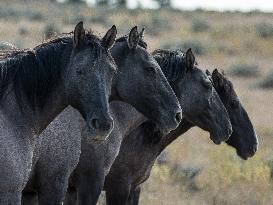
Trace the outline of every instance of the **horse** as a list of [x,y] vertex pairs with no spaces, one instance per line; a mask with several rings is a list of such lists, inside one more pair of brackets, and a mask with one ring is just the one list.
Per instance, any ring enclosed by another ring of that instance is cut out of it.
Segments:
[[[111,53],[118,67],[118,72],[113,81],[110,99],[111,101],[120,100],[128,103],[133,106],[140,112],[155,123],[162,133],[167,133],[178,126],[182,117],[181,109],[176,97],[160,68],[153,57],[146,49],[147,44],[143,40],[143,30],[138,34],[137,27],[133,27],[128,36],[124,36],[117,39],[111,50]],[[86,129],[81,130],[82,124],[78,117],[73,114],[73,110],[69,109],[62,113],[45,131],[35,151],[34,163],[35,165],[27,185],[24,190],[23,198],[24,204],[33,204],[37,203],[37,192],[39,199],[42,195],[50,200],[52,204],[61,203],[64,198],[69,176],[76,166],[80,157],[81,147],[81,132],[86,143],[93,144],[97,148],[99,152],[103,153],[103,146],[99,140],[90,140],[96,137],[90,137],[90,132],[86,132]],[[84,188],[79,193],[82,200],[81,204],[88,204],[89,196],[88,188],[84,187],[90,185],[86,183],[90,181],[91,175],[87,174],[79,181]],[[115,152],[118,141],[110,145],[110,139],[105,144],[109,144],[108,148]],[[48,190],[41,193],[41,190]],[[42,204],[41,199],[38,204]]]
[[[123,103],[115,101],[110,104],[110,108],[114,121],[114,128],[107,140],[100,145],[93,145],[84,140],[87,136],[83,136],[81,157],[77,166],[70,179],[70,183],[66,200],[64,204],[69,205],[76,204],[76,201],[81,202],[89,197],[89,204],[96,204],[99,196],[103,188],[104,180],[110,169],[119,151],[122,141],[129,134],[147,119],[132,107]],[[158,53],[154,53],[154,56],[158,61],[164,73],[167,77],[181,103],[185,115],[189,116],[189,112],[199,111],[199,115],[204,115],[206,127],[212,134],[212,137],[216,142],[225,140],[228,138],[219,138],[224,136],[228,137],[231,132],[231,127],[227,113],[219,97],[213,87],[211,82],[204,72],[195,65],[195,58],[190,48],[185,54],[179,51],[165,55],[161,60],[157,58]],[[135,139],[130,148],[142,146],[144,140],[149,141],[151,138],[147,135],[141,139]],[[133,161],[146,163],[141,154],[132,159],[129,151],[129,155],[125,155]],[[85,180],[85,187],[80,182],[87,173],[89,176],[89,180]],[[88,193],[83,200],[78,193],[83,190]],[[126,161],[121,166],[125,169],[130,168],[126,166],[131,163]],[[141,170],[133,169],[129,173],[141,173]],[[193,113],[191,119],[195,118],[197,122],[199,118]],[[115,176],[117,181],[121,180],[120,176],[124,175],[120,173],[119,176]],[[190,91],[194,91],[194,95],[188,95]],[[187,106],[195,106],[190,110]],[[112,203],[118,205],[118,200]],[[177,87],[173,86],[176,82]],[[219,120],[222,124],[218,124]]]
[[218,69],[214,69],[212,76],[207,70],[207,73],[212,79],[213,84],[216,90],[227,110],[233,128],[233,132],[230,138],[225,142],[231,147],[235,148],[237,155],[244,160],[246,160],[251,157],[253,157],[256,152],[258,148],[259,143],[257,135],[255,130],[250,119],[237,94],[232,83],[224,74],[219,72]]
[[86,122],[86,126],[90,132],[104,138],[108,136],[113,127],[113,120],[110,115],[108,101],[112,79],[117,70],[116,66],[109,52],[110,49],[115,40],[116,34],[116,30],[115,25],[111,28],[106,36],[101,40],[90,32],[86,32],[81,21],[76,26],[73,33],[67,34],[38,45],[32,50],[18,50],[4,51],[0,53],[0,130],[1,128],[0,140],[0,205],[17,205],[21,204],[21,192],[26,184],[31,171],[33,152],[35,148],[35,139],[59,113],[69,105],[70,105],[79,111]]
[[[192,127],[195,126],[195,122],[188,118],[186,113],[188,109],[182,106],[185,114],[185,119],[183,119],[178,128],[165,136],[159,136],[157,132],[153,132],[153,125],[147,122],[142,124],[139,128],[133,131],[122,143],[119,154],[110,170],[110,172],[106,178],[105,185],[107,204],[116,204],[137,205],[139,200],[141,189],[141,184],[143,183],[149,178],[150,172],[157,158],[164,149]],[[228,113],[233,129],[232,136],[225,142],[236,149],[238,156],[245,160],[252,156],[256,153],[258,146],[258,139],[254,128],[247,114],[234,89],[232,82],[229,80],[215,69],[211,76],[207,70],[206,72],[225,107]],[[139,145],[136,140],[139,142],[142,138],[143,144]],[[147,135],[154,140],[147,141]],[[121,203],[118,197],[125,198]],[[187,101],[185,97],[183,102]],[[125,168],[124,164],[128,165]]]

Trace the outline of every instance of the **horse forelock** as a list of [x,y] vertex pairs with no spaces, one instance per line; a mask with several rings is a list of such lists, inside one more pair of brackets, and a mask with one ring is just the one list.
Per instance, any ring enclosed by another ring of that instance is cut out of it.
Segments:
[[152,53],[154,57],[157,61],[167,79],[170,83],[174,83],[181,79],[185,75],[186,71],[185,57],[185,53],[180,50],[173,50],[159,49],[157,50],[156,50]]

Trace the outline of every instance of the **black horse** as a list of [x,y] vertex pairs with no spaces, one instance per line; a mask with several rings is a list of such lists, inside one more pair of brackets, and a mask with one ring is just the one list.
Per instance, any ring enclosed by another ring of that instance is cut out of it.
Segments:
[[[182,117],[181,109],[178,101],[172,89],[156,61],[145,47],[139,45],[147,46],[141,37],[141,33],[139,34],[136,27],[131,29],[129,36],[118,38],[111,50],[111,53],[118,67],[118,70],[113,81],[110,100],[116,99],[127,102],[132,105],[139,111],[153,121],[162,132],[168,132],[178,126]],[[99,154],[104,152],[104,146],[97,145],[100,140],[86,129],[85,124],[76,111],[70,108],[65,110],[62,114],[57,117],[43,133],[36,144],[33,160],[33,166],[29,180],[24,190],[23,199],[23,204],[29,205],[34,203],[38,195],[40,205],[46,200],[50,200],[52,204],[60,204],[63,200],[67,186],[69,176],[77,164],[80,157],[81,149],[81,132],[83,126],[83,133],[86,143],[91,144],[98,148]],[[80,204],[89,204],[89,190],[91,174],[84,174],[76,184],[82,188],[77,191],[80,199]],[[119,152],[114,148],[115,144],[110,144],[107,148]],[[88,159],[92,161],[97,160],[94,155]],[[103,144],[108,144],[109,140],[107,139]],[[103,161],[103,157],[98,159]],[[97,139],[95,143],[93,139]],[[113,160],[110,160],[112,165]]]
[[[206,124],[205,118],[207,118],[206,114],[202,113],[197,121],[198,117],[191,115],[198,113],[198,109],[190,109],[190,106],[194,108],[194,104],[191,100],[188,106],[182,103],[182,107],[184,111],[185,119],[183,119],[179,127],[166,136],[161,136],[154,127],[153,123],[149,122],[144,123],[123,140],[119,153],[106,178],[104,186],[108,205],[138,205],[141,184],[149,178],[150,172],[154,164],[156,159],[163,150],[176,139],[192,127],[196,125],[204,129],[202,124]],[[233,133],[227,142],[230,145],[236,148],[238,155],[244,159],[253,156],[257,150],[258,142],[256,134],[252,124],[245,110],[240,102],[230,81],[216,70],[215,70],[210,78],[211,78],[215,89],[219,95],[228,112],[233,128]],[[193,90],[192,91],[183,96],[183,102],[187,104],[187,99],[193,98],[193,99],[197,100]],[[164,68],[160,62],[160,56],[162,56],[162,52],[154,54],[159,54],[157,60],[164,71]],[[171,84],[176,94],[178,89],[175,82]],[[172,63],[165,62],[165,65],[171,65]],[[185,86],[180,88],[185,90]],[[151,141],[146,141],[148,137]],[[170,75],[167,74],[167,79]],[[196,124],[201,122],[201,124]]]
[[91,33],[84,30],[82,21],[75,26],[74,33],[60,36],[36,47],[32,50],[14,50],[1,53],[0,60],[0,127],[1,131],[0,138],[0,205],[17,205],[21,204],[21,193],[29,177],[32,164],[32,159],[36,136],[40,134],[56,116],[69,105],[71,105],[80,112],[82,116],[85,120],[89,131],[104,138],[109,135],[113,127],[113,121],[110,115],[108,101],[113,76],[115,75],[117,68],[110,54],[109,49],[115,41],[116,33],[116,29],[113,25],[108,34],[101,40],[96,36]]
[[[218,143],[227,139],[231,132],[228,115],[219,97],[207,75],[195,65],[193,52],[189,49],[187,53],[179,51],[174,52],[162,51],[162,62],[158,59],[159,51],[154,56],[158,61],[162,69],[173,87],[177,85],[174,90],[184,109],[184,115],[187,116],[192,112],[191,119],[195,121],[209,131],[213,140]],[[100,145],[91,144],[84,138],[82,142],[82,151],[79,164],[72,175],[65,205],[76,204],[75,199],[81,204],[85,200],[89,200],[89,204],[95,204],[103,187],[105,177],[109,171],[119,151],[121,143],[125,136],[140,125],[146,119],[132,107],[130,105],[115,101],[110,103],[111,112],[115,122],[114,128],[108,139]],[[143,142],[142,140],[151,141],[150,135],[146,135],[129,146],[134,150],[134,145],[138,146],[142,146]],[[141,162],[143,159],[135,159],[127,157],[135,161]],[[81,191],[86,193],[85,198],[81,197]],[[202,123],[199,115],[204,116]],[[127,162],[122,165],[126,167],[126,165],[131,162]],[[144,157],[140,153],[137,157]],[[187,94],[192,92],[192,96]],[[138,170],[133,171],[138,173]],[[193,108],[191,110],[187,107]],[[153,127],[158,130],[156,126]],[[119,175],[117,179],[120,180]]]

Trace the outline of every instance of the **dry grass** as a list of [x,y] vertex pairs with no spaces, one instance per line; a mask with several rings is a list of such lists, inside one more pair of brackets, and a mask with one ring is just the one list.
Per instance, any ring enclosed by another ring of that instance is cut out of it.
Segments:
[[[250,15],[238,13],[194,12],[146,11],[138,10],[134,11],[99,9],[92,9],[85,7],[76,7],[39,3],[23,4],[18,1],[0,1],[0,15],[3,10],[13,10],[18,15],[8,16],[0,16],[0,41],[8,41],[20,47],[31,47],[43,41],[46,25],[53,23],[60,32],[70,32],[77,20],[84,19],[86,27],[90,27],[102,35],[112,24],[116,24],[120,35],[127,33],[130,28],[135,25],[145,26],[147,31],[146,40],[151,51],[166,43],[172,43],[196,40],[201,42],[205,49],[203,55],[197,57],[200,66],[211,70],[216,67],[225,70],[239,62],[258,65],[260,73],[260,77],[246,78],[231,77],[240,98],[251,118],[259,136],[260,146],[256,156],[246,162],[237,157],[235,151],[226,145],[216,146],[210,141],[207,133],[197,128],[191,130],[166,149],[171,159],[165,166],[155,165],[150,178],[144,185],[140,204],[159,205],[174,205],[178,204],[197,205],[250,205],[273,205],[273,179],[269,177],[273,168],[266,162],[273,161],[273,129],[272,125],[273,115],[273,90],[262,90],[254,86],[269,73],[272,68],[273,44],[273,38],[260,38],[256,32],[256,25],[264,23],[272,23],[273,14],[254,13]],[[198,188],[195,190],[189,189],[188,183],[180,179],[178,174],[172,174],[173,169],[177,164],[186,167],[201,167],[201,172],[194,180],[194,185]],[[203,19],[210,28],[201,32],[192,32],[192,19]],[[30,11],[41,14],[41,19],[36,19],[27,15]]]

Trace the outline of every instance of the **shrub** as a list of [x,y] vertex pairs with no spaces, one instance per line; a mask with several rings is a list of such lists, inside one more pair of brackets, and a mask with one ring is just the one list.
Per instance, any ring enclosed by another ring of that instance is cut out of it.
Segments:
[[63,21],[64,24],[70,24],[74,25],[81,21],[85,22],[86,20],[86,18],[84,16],[80,15],[72,15],[74,16],[69,16],[64,18]]
[[106,26],[110,25],[111,23],[108,19],[106,15],[98,15],[94,16],[91,16],[89,19],[89,21],[93,22],[91,23],[96,23]]
[[19,34],[22,35],[27,35],[28,34],[28,30],[26,28],[22,27],[21,26],[18,30]]
[[174,178],[175,182],[176,182],[183,186],[189,191],[198,191],[199,189],[195,182],[196,177],[200,174],[202,170],[200,167],[190,166],[185,166],[180,164],[176,164],[172,167],[171,172],[171,176]]
[[258,65],[254,64],[247,64],[244,63],[240,64],[235,64],[231,66],[229,71],[228,73],[235,76],[242,77],[254,77],[259,75]]
[[266,38],[273,37],[273,25],[265,23],[261,24],[256,25],[256,31],[259,36],[263,38]]
[[[259,82],[259,86],[263,88],[273,88],[273,71],[270,72],[270,73]],[[271,161],[273,162],[273,160]],[[271,164],[273,165],[273,163]],[[273,166],[271,167],[273,168]]]
[[271,176],[271,172],[270,168],[267,163],[263,161],[261,157],[256,154],[256,156],[246,161],[241,160],[238,156],[235,155],[234,150],[225,145],[220,147],[209,152],[208,155],[209,158],[213,163],[199,174],[197,177],[196,182],[198,186],[204,188],[220,190],[226,189],[233,186],[237,183],[248,184],[252,184],[250,185],[257,188],[255,189],[262,188],[267,189],[270,185]]
[[271,175],[270,175],[273,180],[273,159],[271,159],[267,161],[268,166],[270,167],[270,171]]
[[148,34],[153,35],[157,35],[163,31],[165,31],[169,29],[170,27],[170,23],[167,19],[162,17],[160,14],[156,13],[152,13],[151,17],[150,18],[148,22],[146,18],[145,21],[141,22],[140,25],[142,25],[148,29],[145,30]]
[[167,151],[163,151],[158,157],[157,159],[157,163],[160,165],[168,164],[169,160],[170,160],[169,157],[168,152]]
[[170,177],[171,172],[170,168],[166,165],[160,165],[156,164],[153,166],[152,173],[158,180],[159,180],[163,182],[166,182]]
[[57,28],[55,24],[47,24],[44,29],[45,40],[46,39],[48,39],[57,34],[60,33],[59,29]]
[[43,15],[41,13],[30,11],[32,12],[28,11],[27,12],[25,15],[30,19],[28,20],[35,21],[39,21],[43,20]]
[[195,54],[202,55],[205,53],[205,48],[201,42],[197,40],[187,40],[189,41],[179,42],[171,42],[163,43],[163,45],[161,47],[165,49],[180,49],[185,51],[189,48],[193,48],[192,49]]
[[192,22],[191,30],[194,32],[201,32],[205,31],[209,29],[209,26],[207,22],[203,20],[199,19],[194,19]]
[[191,40],[189,41],[185,41],[183,44],[184,51],[185,50],[189,49],[187,48],[192,48],[193,51],[197,54],[201,55],[205,53],[205,49],[201,42],[197,40]]

